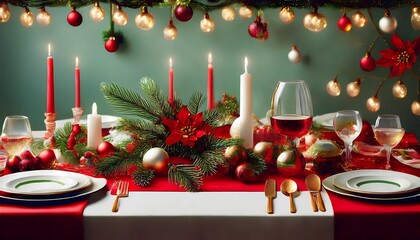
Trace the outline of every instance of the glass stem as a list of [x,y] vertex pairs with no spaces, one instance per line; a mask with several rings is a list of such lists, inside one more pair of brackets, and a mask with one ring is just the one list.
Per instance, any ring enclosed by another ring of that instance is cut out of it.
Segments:
[[346,153],[345,157],[346,155],[345,160],[345,162],[348,163],[351,161],[351,148],[352,150],[351,144],[345,143],[345,155]]
[[386,169],[390,169],[391,165],[390,165],[391,149],[389,148],[384,149],[386,150],[386,163],[385,167]]

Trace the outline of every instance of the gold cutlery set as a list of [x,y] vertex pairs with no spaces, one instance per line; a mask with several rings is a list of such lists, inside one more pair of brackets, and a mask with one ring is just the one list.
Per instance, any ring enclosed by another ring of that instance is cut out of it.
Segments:
[[[311,201],[311,205],[314,212],[318,212],[318,210],[325,212],[326,210],[322,197],[320,192],[322,188],[321,185],[321,181],[319,177],[315,174],[311,174],[306,177],[305,182],[309,192]],[[282,183],[280,187],[281,192],[285,195],[289,197],[290,213],[296,213],[296,207],[294,201],[294,194],[298,192],[298,187],[295,181],[289,179],[285,179]],[[267,211],[268,214],[274,214],[273,207],[273,199],[276,198],[277,191],[276,188],[276,181],[273,179],[267,179],[265,185],[265,196],[268,198]]]
[[112,208],[112,212],[118,212],[118,210],[119,198],[124,197],[128,197],[129,193],[129,183],[126,181],[118,181],[113,184],[115,184],[117,188],[116,193],[116,197],[113,204]]

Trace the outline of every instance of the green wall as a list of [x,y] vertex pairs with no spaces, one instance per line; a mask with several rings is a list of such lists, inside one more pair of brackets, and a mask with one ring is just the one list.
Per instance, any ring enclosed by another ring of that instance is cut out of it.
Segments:
[[[364,29],[353,28],[349,33],[340,32],[335,25],[341,13],[338,9],[321,8],[320,12],[326,15],[329,21],[328,27],[323,32],[313,33],[303,27],[302,20],[308,9],[295,9],[296,19],[292,24],[286,25],[278,19],[278,9],[266,10],[265,15],[268,20],[270,36],[267,41],[259,41],[248,36],[247,27],[253,20],[236,18],[233,22],[226,22],[221,17],[220,11],[211,12],[210,16],[215,20],[216,27],[213,33],[202,33],[198,24],[204,15],[196,10],[193,19],[186,23],[175,21],[179,33],[176,41],[168,41],[163,38],[163,30],[169,19],[169,10],[165,8],[153,8],[148,10],[155,16],[156,24],[151,31],[141,31],[134,25],[134,17],[139,11],[135,9],[124,9],[130,17],[129,22],[125,27],[115,27],[123,32],[126,42],[117,53],[108,53],[104,48],[101,38],[102,30],[109,29],[109,14],[101,23],[96,23],[88,17],[89,7],[79,9],[84,18],[83,24],[77,28],[71,27],[65,19],[70,8],[46,8],[52,16],[53,22],[49,27],[43,27],[36,23],[30,28],[23,27],[18,20],[23,8],[11,7],[12,16],[9,22],[0,24],[0,80],[1,84],[0,105],[0,118],[13,114],[29,115],[33,129],[44,129],[46,67],[47,45],[51,42],[55,65],[55,86],[57,119],[72,117],[71,108],[74,103],[74,58],[78,56],[81,70],[82,92],[82,103],[86,114],[90,112],[92,102],[97,102],[99,112],[103,114],[117,114],[105,101],[99,90],[99,83],[104,82],[114,82],[126,87],[139,90],[139,81],[141,77],[148,76],[154,79],[166,93],[167,87],[169,57],[173,57],[175,76],[175,92],[186,101],[194,91],[206,92],[207,66],[207,53],[212,52],[214,62],[216,99],[220,99],[223,92],[239,96],[239,77],[243,72],[244,56],[248,57],[250,63],[248,69],[253,75],[253,91],[254,111],[258,117],[263,117],[270,106],[271,94],[278,80],[302,79],[308,83],[312,95],[315,115],[345,109],[356,109],[361,111],[363,118],[373,122],[378,114],[391,113],[400,115],[404,128],[420,137],[419,118],[411,113],[410,104],[416,97],[416,81],[407,73],[402,76],[409,90],[407,98],[400,101],[392,96],[392,85],[396,82],[395,78],[385,81],[379,96],[382,106],[379,112],[373,113],[366,111],[365,100],[373,95],[380,78],[388,75],[388,70],[379,67],[372,73],[364,73],[359,66],[359,61],[377,34],[370,22]],[[410,6],[391,11],[398,21],[398,33],[404,39],[414,39],[419,33],[410,26]],[[339,97],[330,97],[325,90],[325,84],[339,73],[343,73],[338,78],[344,89]],[[345,85],[359,76],[364,78],[360,95],[356,98],[350,98],[345,92]],[[304,55],[304,60],[299,64],[293,64],[288,61],[287,56],[292,44],[296,44]],[[387,46],[379,40],[373,51],[373,56],[378,59],[378,52]],[[383,16],[383,9],[374,9],[373,14],[376,22]],[[414,67],[419,73],[419,63]],[[38,9],[30,9],[36,14]]]

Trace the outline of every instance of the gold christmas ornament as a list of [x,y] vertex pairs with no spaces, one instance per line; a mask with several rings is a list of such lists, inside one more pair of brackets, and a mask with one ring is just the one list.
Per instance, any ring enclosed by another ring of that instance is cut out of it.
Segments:
[[7,22],[10,18],[10,10],[7,4],[7,3],[4,2],[0,4],[0,22]]
[[341,92],[341,86],[337,79],[335,78],[327,83],[326,90],[329,95],[334,96],[339,96]]
[[411,105],[411,109],[412,113],[418,116],[420,116],[420,103],[419,99],[417,99],[413,101]]
[[135,18],[135,23],[138,28],[142,30],[149,30],[153,28],[155,24],[155,21],[153,15],[149,13],[147,7],[143,7],[140,12]]
[[175,40],[177,35],[177,29],[175,25],[174,26],[173,21],[172,18],[169,22],[168,26],[166,27],[165,27],[164,31],[164,35],[165,39],[170,40]]
[[349,83],[346,88],[347,94],[351,97],[355,97],[359,95],[360,91],[360,86],[361,80],[359,78],[355,80],[357,81],[351,82]]
[[359,10],[357,12],[352,15],[352,20],[353,24],[357,27],[362,28],[368,23],[368,21],[364,14]]
[[394,33],[397,27],[397,21],[395,17],[391,16],[391,15],[389,10],[386,10],[384,16],[380,19],[379,24],[379,28],[385,33]]
[[241,18],[245,18],[247,19],[252,17],[253,16],[253,12],[252,8],[251,8],[247,6],[241,6],[239,9],[239,14]]
[[369,98],[366,102],[366,106],[368,111],[373,112],[377,112],[380,108],[380,102],[378,98],[376,97],[378,96],[373,96]]
[[34,17],[33,15],[28,8],[25,8],[21,15],[20,16],[20,21],[23,26],[28,27],[32,26],[34,21]]
[[254,147],[254,153],[261,158],[268,162],[273,158],[274,145],[270,142],[258,142]]
[[204,16],[204,17],[200,22],[200,27],[203,32],[212,32],[214,30],[215,26],[214,21],[210,18],[208,13],[207,12]]
[[401,99],[405,98],[407,94],[407,88],[400,78],[393,86],[392,90],[394,97]]
[[50,14],[46,11],[44,7],[42,7],[36,17],[37,22],[41,25],[44,26],[46,26],[50,24],[51,22],[51,18]]
[[95,2],[94,5],[94,6],[89,12],[89,14],[90,18],[96,22],[99,22],[103,20],[105,16],[105,12],[103,8],[99,5],[99,2]]
[[287,24],[288,24],[294,21],[295,17],[295,14],[292,8],[288,7],[284,7],[280,10],[279,15],[279,17],[281,21]]
[[416,6],[413,6],[412,10],[411,21],[412,27],[416,30],[420,30],[420,8]]
[[325,16],[317,11],[317,8],[313,8],[313,11],[305,15],[304,20],[304,27],[311,31],[316,32],[317,32],[321,31],[327,27],[327,20]]
[[127,24],[128,20],[128,16],[126,12],[122,10],[122,8],[118,5],[117,4],[117,9],[113,14],[112,18],[115,24],[119,26],[125,26]]
[[222,18],[226,21],[233,21],[235,19],[236,15],[235,9],[231,6],[227,6],[223,8],[221,14],[222,14]]
[[143,156],[142,163],[145,168],[155,170],[156,174],[163,175],[167,174],[168,168],[169,156],[167,152],[163,149],[158,147],[156,147],[149,149]]

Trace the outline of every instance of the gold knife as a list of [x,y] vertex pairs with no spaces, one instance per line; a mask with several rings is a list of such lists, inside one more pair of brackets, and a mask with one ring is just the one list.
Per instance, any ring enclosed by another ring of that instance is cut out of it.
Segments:
[[265,196],[268,198],[267,211],[268,214],[273,214],[273,198],[277,197],[276,196],[276,181],[273,179],[267,179],[265,185]]

